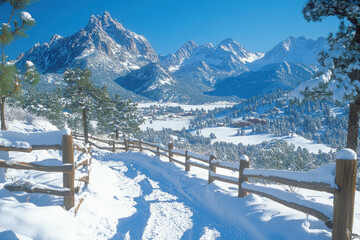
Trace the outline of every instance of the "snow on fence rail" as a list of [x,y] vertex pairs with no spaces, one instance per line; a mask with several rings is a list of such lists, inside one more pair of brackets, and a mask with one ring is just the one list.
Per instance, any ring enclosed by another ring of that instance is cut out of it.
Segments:
[[334,172],[335,164],[328,164],[314,170],[306,172],[282,171],[277,170],[257,169],[244,169],[244,176],[271,181],[296,187],[308,189],[318,191],[322,191],[330,193],[334,193],[336,189]]
[[[86,183],[87,184],[89,181],[89,173],[88,166],[91,162],[90,149],[90,145],[82,145],[74,144],[70,129],[66,129],[61,131],[57,131],[36,133],[28,133],[8,131],[4,131],[0,132],[0,151],[7,151],[30,152],[36,150],[48,150],[53,149],[62,151],[62,162],[58,161],[50,163],[45,160],[41,162],[30,162],[10,161],[0,160],[0,168],[24,170],[30,170],[50,172],[63,172],[63,187],[51,187],[46,185],[35,183],[29,180],[21,179],[4,185],[4,188],[10,191],[23,191],[29,193],[42,193],[55,195],[64,197],[64,206],[66,210],[68,210],[75,206],[75,193],[80,189],[74,187],[75,175],[75,170],[81,167],[87,171],[87,177],[82,179],[77,179]],[[82,152],[79,157],[78,161],[74,162],[74,150]]]
[[[111,147],[100,146],[90,141],[88,142],[98,148],[111,151],[136,149],[149,151],[159,156],[161,155],[168,158],[170,162],[174,162],[186,167],[184,171],[190,171],[191,166],[201,168],[209,171],[208,183],[210,184],[215,180],[238,185],[238,197],[243,197],[250,193],[261,195],[286,206],[313,216],[325,222],[326,226],[333,229],[332,239],[346,239],[351,235],[353,222],[355,190],[356,186],[356,174],[357,158],[356,153],[349,149],[340,150],[337,155],[336,164],[329,164],[308,172],[285,171],[260,169],[249,169],[249,158],[245,155],[241,156],[239,164],[221,161],[217,160],[214,155],[202,155],[180,150],[175,150],[171,141],[166,148],[161,145],[145,142],[140,139],[125,139],[122,141],[111,141],[93,137],[90,138],[113,146]],[[302,198],[297,194],[266,186],[261,186],[248,182],[248,178],[260,179],[286,185],[334,194],[334,206],[311,202]],[[221,168],[238,172],[238,177],[228,176],[216,173],[216,168]],[[184,162],[174,158],[174,155],[184,157]],[[82,135],[76,135],[75,138],[79,139],[83,139]],[[125,146],[116,148],[116,144]]]

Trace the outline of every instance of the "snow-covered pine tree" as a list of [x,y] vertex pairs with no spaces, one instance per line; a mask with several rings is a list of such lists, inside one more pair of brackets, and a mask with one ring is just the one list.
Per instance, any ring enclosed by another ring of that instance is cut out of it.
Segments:
[[339,30],[336,35],[330,34],[328,39],[329,45],[329,50],[321,54],[319,60],[321,67],[318,76],[301,84],[292,92],[291,97],[302,101],[305,99],[319,99],[332,98],[333,100],[342,104],[349,104],[349,113],[347,139],[347,147],[357,152],[360,103],[360,20],[360,0],[349,1],[345,0],[335,0],[331,1],[325,0],[309,0],[306,4],[303,10],[304,17],[308,21],[320,21],[326,17],[331,16],[335,16],[341,20]]
[[64,80],[67,85],[66,86],[63,91],[67,104],[66,109],[74,113],[82,114],[83,126],[84,134],[85,138],[85,142],[88,142],[88,112],[92,112],[95,117],[99,117],[104,115],[105,108],[110,100],[110,98],[107,92],[105,87],[99,88],[94,85],[90,80],[91,74],[92,74],[90,70],[86,69],[74,68],[76,69],[67,69],[64,73]]
[[5,119],[5,105],[7,98],[21,93],[21,88],[25,82],[34,85],[39,81],[39,75],[33,63],[29,61],[26,62],[25,71],[21,73],[13,62],[6,61],[7,59],[5,53],[5,46],[8,45],[16,39],[16,37],[26,37],[25,31],[35,25],[35,21],[29,13],[21,10],[25,9],[31,2],[31,0],[0,0],[0,4],[7,3],[11,5],[11,9],[7,23],[2,23],[0,27],[0,41],[2,53],[0,68],[0,95],[1,117],[1,130],[7,130]]
[[112,103],[113,107],[114,106],[113,110],[111,114],[111,123],[110,125],[114,131],[115,128],[116,134],[116,140],[119,136],[119,131],[123,135],[128,136],[132,134],[138,133],[140,130],[139,126],[144,122],[143,118],[139,116],[137,109],[137,104],[133,103],[131,99],[121,100],[119,95],[116,95]]
[[49,121],[60,129],[64,127],[66,120],[64,112],[63,113],[64,107],[64,100],[62,96],[62,91],[59,87],[53,92],[48,93],[36,91],[35,89],[29,89],[24,95],[22,99],[22,108],[27,110],[32,113],[36,114],[37,116],[41,116],[46,117]]

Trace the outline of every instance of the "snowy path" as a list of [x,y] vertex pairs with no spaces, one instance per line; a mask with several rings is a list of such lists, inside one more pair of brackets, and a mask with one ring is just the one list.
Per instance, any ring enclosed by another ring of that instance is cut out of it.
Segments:
[[[237,198],[237,186],[215,181],[212,185],[207,183],[208,171],[193,167],[190,172],[185,172],[183,167],[152,156],[137,152],[115,153],[94,150],[90,182],[87,188],[82,188],[76,199],[85,198],[75,218],[73,210],[65,211],[61,208],[63,198],[41,194],[28,194],[21,192],[8,192],[0,183],[0,239],[40,240],[91,239],[103,240],[112,239],[116,240],[121,239],[231,239],[290,239],[331,239],[331,234],[322,221],[267,199],[251,194],[243,198]],[[25,178],[40,183],[62,186],[62,174],[42,173],[31,171],[10,170],[7,175],[8,179]],[[9,160],[24,159],[31,161],[42,161],[46,159],[62,159],[58,151],[42,151],[35,153],[17,153],[12,155]],[[315,201],[331,204],[333,199],[329,194],[301,190],[300,193]],[[360,201],[356,200],[354,231],[359,234],[360,206]]]
[[[153,174],[146,168],[133,159],[129,158],[123,154],[100,153],[96,157],[100,160],[104,161],[107,166],[118,172],[118,174],[134,181],[134,185],[138,190],[138,196],[134,197],[136,210],[134,214],[126,218],[119,219],[117,228],[117,232],[112,239],[215,239],[221,236],[221,239],[251,239],[241,227],[224,222],[224,219],[220,219],[213,214],[208,212],[209,210],[178,191],[174,185],[159,174]],[[121,159],[121,162],[111,160],[113,159]],[[147,161],[149,157],[147,155],[143,160]],[[140,156],[135,156],[136,159]]]
[[[208,171],[193,167],[190,172],[185,172],[183,167],[156,157],[137,152],[114,153],[94,150],[90,176],[90,184],[86,187],[82,187],[75,198],[77,204],[81,198],[85,199],[76,216],[73,209],[66,211],[62,208],[63,197],[44,194],[29,194],[22,192],[10,192],[4,188],[4,183],[0,183],[0,240],[85,240],[94,239],[98,240],[119,239],[172,239],[222,239],[226,240],[241,239],[277,240],[322,239],[331,239],[331,233],[320,220],[262,197],[252,194],[242,198],[237,198],[237,186],[216,182],[208,184]],[[60,187],[63,185],[63,173],[54,173],[9,169],[6,174],[6,181],[14,181],[18,179],[26,179],[41,184]],[[50,150],[48,151],[34,151],[30,153],[15,152],[0,155],[0,159],[8,161],[26,161],[30,162],[61,161],[61,151]],[[312,191],[311,190],[294,190],[311,200],[331,205],[333,200],[332,195]],[[17,130],[29,132],[56,130],[56,127],[45,127],[47,123],[40,122],[38,127],[18,123],[14,124]],[[354,227],[354,232],[360,235],[360,193],[356,191]],[[79,182],[75,181],[76,186],[81,186]],[[284,187],[278,184],[279,189]]]
[[224,188],[216,184],[207,184],[207,171],[193,169],[188,174],[181,168],[173,163],[160,161],[158,157],[152,157],[145,154],[132,152],[120,153],[97,152],[94,157],[107,166],[118,172],[119,176],[123,176],[133,183],[138,192],[134,199],[136,203],[134,214],[126,218],[119,219],[116,233],[112,239],[254,239],[330,239],[331,235],[322,222],[317,219],[288,208],[264,198],[252,194],[242,199],[236,197],[237,188],[230,185]]

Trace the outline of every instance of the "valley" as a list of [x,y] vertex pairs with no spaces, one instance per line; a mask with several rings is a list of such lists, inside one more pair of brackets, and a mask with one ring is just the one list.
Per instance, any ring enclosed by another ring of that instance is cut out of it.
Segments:
[[[360,164],[359,159],[360,71],[360,3],[351,1],[307,0],[301,11],[297,1],[290,1],[280,7],[279,2],[223,1],[154,1],[76,1],[64,0],[59,4],[24,0],[2,0],[0,4],[0,43],[2,51],[0,66],[0,240],[129,239],[199,239],[204,240],[231,239],[331,239],[336,240],[360,238]],[[333,16],[340,28],[336,34],[330,33],[325,20],[318,28],[301,23],[292,8],[296,9],[303,22],[321,22],[325,17]],[[14,49],[14,42],[21,43],[19,49]]]

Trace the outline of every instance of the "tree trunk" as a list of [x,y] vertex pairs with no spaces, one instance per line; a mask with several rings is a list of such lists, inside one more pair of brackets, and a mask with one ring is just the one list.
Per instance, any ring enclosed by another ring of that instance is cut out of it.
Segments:
[[359,117],[360,105],[360,101],[356,101],[356,102],[350,104],[349,116],[348,123],[347,143],[347,148],[349,148],[357,152],[358,138]]
[[88,132],[87,117],[87,113],[85,108],[82,109],[83,119],[83,126],[85,141],[85,143],[88,143]]
[[5,120],[5,104],[6,98],[4,97],[1,98],[1,104],[0,102],[1,106],[1,129],[2,131],[7,130],[7,128]]
[[116,133],[115,131],[116,137],[115,135],[117,141],[119,138],[119,131],[117,126],[116,128]]

